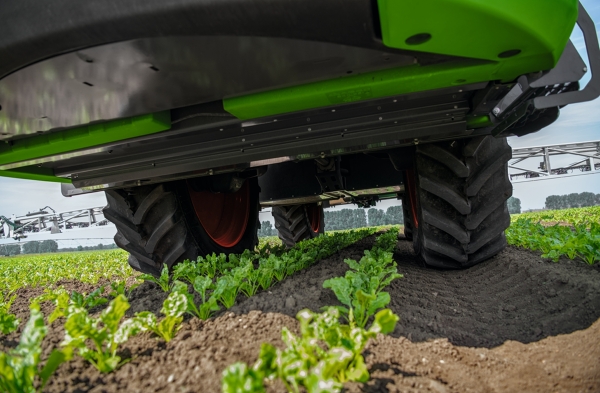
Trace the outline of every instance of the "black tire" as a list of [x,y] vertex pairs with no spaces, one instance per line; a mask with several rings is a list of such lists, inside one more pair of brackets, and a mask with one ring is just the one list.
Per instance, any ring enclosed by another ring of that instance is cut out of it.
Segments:
[[276,206],[272,208],[272,215],[275,221],[275,227],[278,232],[278,236],[287,247],[292,247],[297,243],[303,240],[314,238],[324,233],[324,216],[322,205],[311,204],[309,205]]
[[117,245],[130,253],[129,264],[136,270],[158,276],[164,264],[170,268],[177,263],[187,259],[194,260],[198,257],[213,253],[240,253],[249,248],[253,249],[258,243],[257,233],[258,225],[258,197],[259,191],[257,179],[249,179],[247,181],[249,189],[249,216],[243,235],[237,244],[231,247],[224,247],[212,240],[200,222],[194,210],[186,180],[124,189],[106,191],[108,205],[103,210],[105,218],[114,223],[118,229],[114,239]]
[[495,138],[491,136],[483,136],[468,140],[443,142],[417,146],[415,162],[416,180],[415,189],[417,216],[416,230],[413,230],[413,244],[415,251],[427,265],[445,268],[466,268],[481,262],[495,255],[505,248],[506,242],[504,231],[511,223],[506,201],[512,194],[512,186],[508,177],[508,161],[513,154],[505,138]]

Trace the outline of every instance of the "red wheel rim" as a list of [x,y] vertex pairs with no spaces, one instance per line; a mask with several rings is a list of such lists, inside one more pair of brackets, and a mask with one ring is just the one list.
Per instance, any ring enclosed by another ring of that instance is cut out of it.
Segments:
[[199,192],[194,191],[188,184],[188,191],[197,217],[205,231],[214,242],[223,247],[232,247],[239,243],[243,236],[246,230],[250,213],[250,189],[248,182],[247,180],[239,191],[232,193],[213,193],[205,191]]
[[418,228],[417,208],[416,203],[416,182],[414,172],[413,170],[407,170],[406,173],[406,186],[407,190],[405,191],[409,193],[409,197],[410,211],[412,216],[414,228]]
[[321,226],[321,221],[322,210],[320,206],[316,205],[306,205],[307,214],[312,231],[316,233],[320,232]]

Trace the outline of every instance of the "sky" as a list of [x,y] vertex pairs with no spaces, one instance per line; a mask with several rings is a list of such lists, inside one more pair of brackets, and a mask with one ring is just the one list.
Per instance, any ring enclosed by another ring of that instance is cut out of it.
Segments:
[[[106,200],[103,192],[67,198],[63,197],[60,191],[60,185],[56,183],[40,182],[0,177],[0,214],[9,217],[13,214],[22,215],[49,205],[57,211],[65,211],[105,205]],[[537,133],[518,138],[509,138],[509,144],[513,147],[523,147],[596,140],[600,140],[600,99],[590,102],[570,105],[562,109],[559,119],[553,124]],[[517,183],[513,185],[513,195],[521,200],[522,210],[543,208],[546,196],[556,194],[565,194],[584,191],[600,193],[600,174],[540,181]],[[597,31],[600,31],[600,0],[581,0],[597,26]],[[571,39],[587,64],[582,33],[576,28]],[[388,206],[400,203],[394,200],[382,202],[377,207],[385,210]],[[261,220],[269,219],[270,212],[261,213]],[[586,84],[590,76],[588,72],[582,81]],[[110,233],[113,229],[107,228],[108,237],[113,237]]]

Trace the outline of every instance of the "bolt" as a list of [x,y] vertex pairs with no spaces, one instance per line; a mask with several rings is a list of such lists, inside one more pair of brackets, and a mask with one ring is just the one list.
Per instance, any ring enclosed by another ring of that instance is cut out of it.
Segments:
[[277,119],[274,119],[274,122],[277,122]]
[[141,180],[137,180],[137,186],[141,186],[142,185],[142,181]]
[[333,109],[332,108],[331,112],[335,112],[337,110]]
[[208,173],[209,175],[213,175],[214,172],[213,169],[209,169]]
[[152,166],[155,167],[155,163],[152,163]]
[[498,115],[500,113],[500,109],[496,107],[496,108],[493,109],[493,113],[496,115]]
[[459,93],[462,93],[463,91],[464,90],[459,90]]
[[321,158],[325,158],[325,152],[321,152],[320,154]]
[[245,142],[245,138],[242,138],[242,142]]
[[456,105],[455,104],[454,109],[457,109],[459,107]]
[[219,131],[223,131],[223,128],[220,128]]
[[384,118],[380,117],[379,116],[379,120],[382,120]]
[[587,67],[583,67],[583,72],[587,72],[588,71]]
[[312,129],[310,128],[308,128],[308,131],[312,131]]
[[398,101],[396,100],[395,98],[393,101],[394,103]]
[[414,140],[414,144],[417,145],[419,144],[419,141],[416,137]]

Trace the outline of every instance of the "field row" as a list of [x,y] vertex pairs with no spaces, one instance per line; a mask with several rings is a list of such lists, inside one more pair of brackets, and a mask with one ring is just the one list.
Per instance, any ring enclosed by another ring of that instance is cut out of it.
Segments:
[[520,247],[542,252],[542,257],[557,261],[562,255],[572,259],[578,258],[589,264],[593,264],[600,261],[600,206],[519,214],[511,217],[511,224],[506,233],[508,243]]
[[[170,275],[166,268],[160,278],[144,275],[139,277],[155,282],[169,293],[161,311],[164,316],[160,320],[150,311],[138,312],[132,318],[124,319],[129,303],[126,295],[131,289],[121,285],[112,285],[111,300],[103,297],[103,288],[88,294],[68,293],[62,288],[49,289],[32,301],[30,318],[22,332],[19,345],[7,353],[0,353],[0,389],[10,392],[35,392],[35,386],[42,387],[60,365],[78,355],[102,372],[111,372],[127,361],[118,355],[118,348],[132,336],[148,331],[168,342],[173,338],[179,328],[185,312],[204,320],[222,307],[231,308],[240,292],[250,297],[260,288],[267,289],[275,282],[376,232],[375,228],[353,231],[339,232],[300,243],[289,251],[277,245],[265,244],[254,253],[247,251],[240,255],[212,255],[194,262],[187,261],[178,265]],[[316,357],[314,363],[306,363],[304,371],[277,367],[276,363],[291,361],[290,356],[303,356],[293,344],[284,353],[265,343],[270,354],[260,353],[274,361],[269,364],[264,358],[260,370],[244,368],[241,364],[232,365],[225,374],[224,391],[238,391],[247,378],[259,376],[253,383],[262,384],[264,377],[278,377],[294,386],[304,386],[310,391],[316,391],[315,381],[329,381],[332,392],[337,391],[346,380],[364,380],[368,375],[361,353],[367,339],[377,333],[392,331],[398,318],[388,310],[380,311],[391,299],[382,289],[398,276],[391,251],[396,247],[398,228],[378,237],[374,249],[367,251],[360,262],[346,261],[353,270],[344,277],[330,280],[324,286],[332,289],[345,307],[330,308],[322,314],[303,312],[297,314],[304,326],[313,325],[311,329],[302,331],[307,345],[315,339],[314,335],[325,330],[343,332],[338,341],[330,344],[330,349]],[[52,301],[55,305],[54,312],[47,318],[50,323],[64,316],[64,341],[52,353],[43,366],[40,358],[42,341],[48,330],[39,306],[43,301]],[[7,313],[10,303],[0,321],[5,334],[16,328],[18,322]],[[89,309],[108,302],[108,306],[97,317],[89,313]],[[350,325],[339,325],[339,315],[344,315]],[[369,318],[376,315],[371,328],[365,330]],[[344,359],[337,358],[341,350],[346,352]],[[356,360],[347,362],[348,356]],[[292,336],[284,331],[290,341]]]

